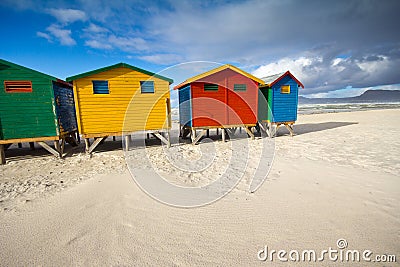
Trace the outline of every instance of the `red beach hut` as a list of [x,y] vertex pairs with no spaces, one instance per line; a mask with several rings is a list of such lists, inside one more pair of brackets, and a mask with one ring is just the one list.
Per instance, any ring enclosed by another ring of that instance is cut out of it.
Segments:
[[[253,139],[254,136],[250,129],[257,124],[258,96],[259,86],[265,84],[262,80],[234,66],[227,64],[188,79],[173,88],[179,91],[179,108],[181,131],[181,135],[184,137],[190,133],[194,144],[211,128],[222,129],[222,138],[225,139],[225,129],[235,129],[242,126]],[[200,135],[196,136],[196,130],[201,129]]]

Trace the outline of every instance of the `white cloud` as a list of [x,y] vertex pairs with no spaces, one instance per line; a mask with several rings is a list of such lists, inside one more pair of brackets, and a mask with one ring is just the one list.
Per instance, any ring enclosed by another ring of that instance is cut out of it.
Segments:
[[56,18],[59,22],[67,24],[72,23],[76,21],[83,21],[87,20],[87,17],[85,12],[80,10],[74,9],[58,9],[52,8],[47,10],[47,12]]
[[143,39],[139,37],[119,37],[114,35],[110,35],[108,39],[108,42],[112,45],[126,52],[133,52],[144,51],[149,49],[147,42]]
[[108,29],[97,25],[92,23],[89,23],[91,24],[87,27],[83,29],[83,31],[91,33],[96,33],[94,34],[101,33],[105,33],[110,31]]
[[139,58],[146,61],[154,63],[159,64],[165,65],[172,64],[182,61],[182,56],[174,54],[155,54],[151,55],[141,56],[137,57]]
[[46,30],[50,33],[50,34],[59,40],[59,41],[62,45],[71,46],[76,44],[76,42],[71,36],[71,30],[61,28],[59,25],[53,24],[46,28]]
[[304,57],[300,57],[296,59],[288,58],[283,58],[276,62],[268,63],[270,64],[263,65],[256,69],[252,74],[258,77],[263,77],[284,72],[288,70],[293,74],[302,78],[305,79],[307,75],[303,70],[305,67],[312,66],[313,63],[322,61],[321,57],[308,58]]
[[91,47],[91,48],[100,49],[104,49],[109,50],[107,49],[112,49],[112,46],[110,44],[103,42],[101,42],[97,40],[87,40],[86,42],[85,40],[85,45]]
[[52,38],[49,34],[42,32],[38,32],[35,34],[39,37],[44,38],[49,42],[52,42]]

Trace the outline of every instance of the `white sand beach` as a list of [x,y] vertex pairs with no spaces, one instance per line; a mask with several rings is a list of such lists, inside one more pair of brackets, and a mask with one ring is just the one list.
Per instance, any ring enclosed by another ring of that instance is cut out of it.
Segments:
[[[398,266],[400,259],[400,138],[400,109],[322,114],[301,115],[294,128],[297,135],[291,138],[285,128],[280,128],[279,136],[275,138],[275,158],[267,180],[255,193],[248,193],[249,177],[257,166],[248,165],[241,183],[230,193],[218,201],[198,208],[177,208],[160,203],[143,192],[133,180],[126,166],[120,142],[106,142],[91,158],[80,152],[81,147],[74,149],[64,160],[56,159],[41,150],[34,151],[13,149],[6,150],[7,164],[0,167],[0,266],[40,265],[45,266],[287,266],[277,259],[260,261],[256,254],[267,245],[270,250],[301,250],[312,249],[318,252],[330,248],[337,249],[336,240],[343,238],[348,242],[347,250],[371,250],[374,254],[389,254],[397,256],[397,263],[357,262],[332,262],[327,258],[321,262],[299,262],[300,266]],[[204,183],[200,176],[192,175],[190,180],[181,173],[175,182],[195,186]],[[217,141],[216,147],[229,152],[229,142]],[[223,163],[228,154],[217,153],[217,159]],[[250,140],[255,149],[262,139]],[[150,153],[161,151],[161,147],[153,146]],[[254,159],[260,154],[252,153]],[[217,170],[211,169],[210,175]]]

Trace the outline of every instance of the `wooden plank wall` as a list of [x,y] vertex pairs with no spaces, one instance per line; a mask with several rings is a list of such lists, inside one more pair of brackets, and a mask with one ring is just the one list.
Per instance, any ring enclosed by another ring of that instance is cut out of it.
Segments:
[[[298,85],[290,76],[286,76],[280,81],[275,85],[273,87],[273,99],[272,104],[273,122],[278,122],[297,121],[298,94]],[[281,85],[290,85],[290,94],[281,94]]]
[[[166,128],[166,99],[170,97],[168,82],[127,68],[117,68],[83,78],[74,81],[74,90],[78,120],[78,127],[81,134],[119,133],[123,131],[150,130],[156,130]],[[109,86],[109,94],[94,94],[93,89],[92,80],[108,80]],[[140,91],[140,81],[145,81],[149,79],[154,81],[155,93],[146,93],[142,94]],[[124,126],[125,112],[127,112],[127,122]],[[131,99],[133,101],[130,106]]]
[[[57,126],[55,120],[55,115],[52,101],[53,97],[52,86],[52,81],[37,73],[22,69],[20,69],[2,64],[0,67],[0,115],[1,133],[0,138],[4,140],[8,139],[41,137],[48,136],[57,136]],[[5,92],[4,81],[8,80],[27,80],[32,81],[32,92],[13,92],[11,93]]]

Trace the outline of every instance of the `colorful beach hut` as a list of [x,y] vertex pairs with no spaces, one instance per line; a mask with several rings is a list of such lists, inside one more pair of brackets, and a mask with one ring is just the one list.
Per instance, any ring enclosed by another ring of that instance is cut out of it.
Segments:
[[[119,63],[110,66],[90,71],[67,78],[67,82],[72,82],[73,86],[79,133],[85,138],[86,148],[86,152],[91,153],[103,140],[109,136],[120,136],[125,135],[126,139],[126,145],[128,145],[130,137],[129,133],[136,131],[150,131],[163,142],[169,144],[169,130],[171,126],[170,109],[170,97],[169,86],[173,80],[125,63]],[[95,139],[90,145],[90,138]],[[167,132],[167,137],[163,134]]]
[[289,72],[291,71],[286,71],[286,72],[261,78],[265,84],[260,86],[260,90],[265,99],[263,102],[260,97],[259,102],[258,118],[259,117],[260,126],[266,130],[269,136],[274,136],[279,126],[284,125],[289,131],[292,136],[294,134],[293,125],[297,119],[298,99],[298,90],[300,87],[304,88],[304,85]]
[[[52,76],[0,59],[0,105],[0,164],[5,164],[4,150],[14,143],[18,143],[29,142],[33,149],[35,141],[55,156],[62,156],[65,142],[65,140],[75,142],[75,136],[77,129],[72,85]],[[45,141],[54,141],[54,148],[48,145]]]
[[[197,143],[200,139],[208,130],[213,128],[222,129],[222,137],[225,141],[225,129],[233,130],[242,126],[253,139],[254,137],[250,127],[256,126],[257,122],[258,90],[259,85],[264,85],[263,81],[240,69],[234,66],[227,64],[188,79],[180,84],[174,87],[179,92],[179,108],[181,131],[181,136],[185,137],[191,134],[193,144]],[[200,134],[196,136],[197,129],[201,130]]]

